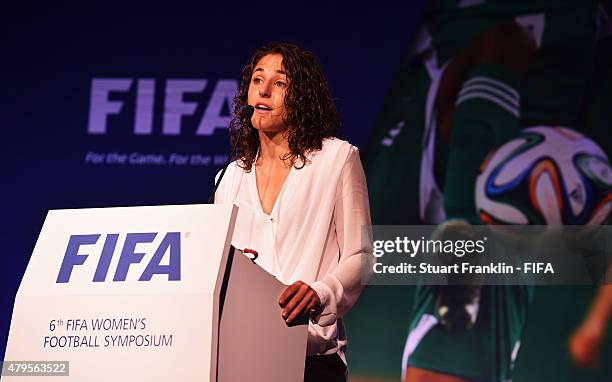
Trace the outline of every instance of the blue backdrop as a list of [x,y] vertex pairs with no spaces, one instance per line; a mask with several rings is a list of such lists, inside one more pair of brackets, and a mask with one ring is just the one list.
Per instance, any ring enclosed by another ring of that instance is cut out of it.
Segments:
[[232,96],[243,65],[254,49],[269,41],[292,41],[314,52],[321,60],[343,120],[343,134],[356,145],[362,146],[382,104],[383,97],[415,26],[423,1],[413,0],[399,6],[377,2],[375,7],[350,4],[304,2],[262,3],[214,2],[120,4],[100,3],[22,5],[4,12],[7,20],[2,23],[4,76],[0,118],[2,139],[1,234],[4,264],[0,267],[0,355],[4,355],[14,297],[48,209],[143,205],[201,203],[207,201],[213,177],[230,149],[226,126]]

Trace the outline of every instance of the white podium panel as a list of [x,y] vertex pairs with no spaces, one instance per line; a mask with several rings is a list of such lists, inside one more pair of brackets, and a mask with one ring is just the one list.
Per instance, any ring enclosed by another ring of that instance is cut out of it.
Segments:
[[[183,380],[216,381],[217,367],[219,316],[219,293],[222,286],[237,210],[234,205],[186,205],[180,206],[136,207],[49,211],[16,297],[5,361],[69,361],[69,376],[53,379],[76,381],[152,381]],[[2,380],[39,381],[38,377],[6,377]]]
[[220,315],[218,373],[219,381],[255,381],[278,382],[303,382],[307,338],[308,332],[306,326],[287,327],[281,316],[281,311],[278,304],[278,298],[286,286],[251,261],[239,251],[235,251],[228,263],[228,278]]

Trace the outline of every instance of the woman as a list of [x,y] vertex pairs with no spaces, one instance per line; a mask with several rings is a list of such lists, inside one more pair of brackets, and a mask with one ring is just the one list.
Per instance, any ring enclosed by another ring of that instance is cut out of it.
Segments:
[[[230,126],[232,142],[236,147],[236,161],[231,163],[215,195],[215,203],[234,203],[240,207],[233,243],[242,248],[252,248],[258,252],[257,263],[288,286],[279,298],[280,313],[288,325],[309,322],[305,381],[346,381],[345,352],[347,341],[341,318],[356,301],[362,290],[361,263],[371,259],[370,215],[366,183],[357,148],[337,138],[340,120],[318,62],[312,54],[290,44],[271,44],[256,51],[243,70],[239,91],[235,98],[235,117]],[[249,124],[239,118],[248,104],[256,108]],[[366,235],[362,235],[362,227],[366,227]]]

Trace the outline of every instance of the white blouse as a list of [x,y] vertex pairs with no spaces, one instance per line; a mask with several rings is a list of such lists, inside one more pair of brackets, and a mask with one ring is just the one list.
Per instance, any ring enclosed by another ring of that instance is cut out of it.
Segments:
[[322,312],[309,323],[307,355],[339,353],[343,360],[347,341],[341,318],[354,304],[363,289],[361,269],[363,262],[366,270],[372,259],[371,224],[366,182],[357,148],[338,138],[324,139],[322,150],[310,155],[311,162],[302,168],[292,167],[284,183],[270,214],[266,214],[262,209],[256,184],[255,165],[250,172],[246,172],[232,161],[215,194],[215,203],[234,203],[239,207],[238,216],[232,243],[238,249],[250,248],[259,253],[256,263],[287,285],[300,280],[310,285],[318,295],[323,307]]

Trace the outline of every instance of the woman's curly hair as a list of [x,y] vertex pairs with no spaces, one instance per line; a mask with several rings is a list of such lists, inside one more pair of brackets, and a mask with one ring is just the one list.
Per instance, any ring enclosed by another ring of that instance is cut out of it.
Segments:
[[[303,50],[296,45],[285,43],[273,43],[256,50],[243,69],[239,89],[234,99],[234,116],[230,124],[230,132],[231,142],[236,150],[237,165],[246,171],[250,171],[256,159],[257,152],[260,144],[258,131],[249,123],[241,118],[248,101],[248,91],[254,69],[259,60],[269,54],[278,54],[282,56],[282,65],[288,79],[288,85],[284,100],[285,110],[283,119],[287,126],[287,136],[290,152],[282,158],[296,165],[296,159],[300,159],[302,167],[309,163],[308,155],[321,149],[324,138],[337,137],[340,127],[340,118],[330,94],[329,88],[317,59],[311,52]],[[238,138],[240,128],[242,132]]]

